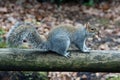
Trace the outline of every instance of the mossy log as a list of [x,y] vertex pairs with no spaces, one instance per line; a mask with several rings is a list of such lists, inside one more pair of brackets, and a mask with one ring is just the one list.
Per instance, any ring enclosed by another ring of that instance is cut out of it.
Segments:
[[53,52],[44,52],[43,50],[31,49],[12,49],[6,48],[2,49],[1,47],[0,52],[0,70],[29,70],[46,71],[84,71],[101,72],[105,71],[110,72],[120,72],[120,51],[116,51],[96,50],[91,50],[90,53],[83,53],[78,50],[70,50],[71,54],[71,57],[69,58],[64,57]]

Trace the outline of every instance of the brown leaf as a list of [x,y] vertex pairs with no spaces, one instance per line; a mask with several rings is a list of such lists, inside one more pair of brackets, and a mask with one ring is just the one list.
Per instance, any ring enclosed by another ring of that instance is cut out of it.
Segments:
[[0,12],[4,13],[5,11],[5,13],[9,11],[8,10],[6,7],[0,7]]
[[109,50],[108,44],[104,43],[106,44],[101,44],[99,47],[100,50]]
[[101,9],[104,11],[109,9],[110,7],[110,5],[108,3],[104,2],[102,2],[99,7]]

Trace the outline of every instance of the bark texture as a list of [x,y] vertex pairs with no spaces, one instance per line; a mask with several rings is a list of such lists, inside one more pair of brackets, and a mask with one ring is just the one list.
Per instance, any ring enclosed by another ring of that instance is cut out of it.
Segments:
[[82,53],[78,50],[70,50],[71,54],[71,57],[69,58],[64,57],[53,52],[44,52],[43,50],[31,49],[12,49],[6,48],[2,49],[1,47],[0,52],[0,70],[31,70],[48,71],[88,71],[97,72],[101,71],[114,72],[120,72],[120,51],[116,51],[96,50],[91,50],[90,53]]

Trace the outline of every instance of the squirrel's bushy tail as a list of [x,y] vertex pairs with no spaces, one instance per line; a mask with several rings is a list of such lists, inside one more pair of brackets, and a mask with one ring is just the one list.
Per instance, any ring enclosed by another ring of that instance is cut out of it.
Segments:
[[20,45],[22,45],[24,40],[25,40],[29,41],[27,42],[30,43],[32,47],[36,48],[38,45],[39,44],[43,42],[43,41],[39,35],[39,34],[36,30],[35,28],[31,23],[17,22],[10,30],[8,33],[7,38],[7,42],[9,47],[20,47]]

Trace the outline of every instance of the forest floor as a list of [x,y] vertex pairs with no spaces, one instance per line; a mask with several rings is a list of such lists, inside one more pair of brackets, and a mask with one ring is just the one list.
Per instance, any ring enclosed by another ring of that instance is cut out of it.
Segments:
[[16,21],[20,21],[21,20],[26,22],[30,22],[34,24],[35,24],[37,30],[39,31],[40,35],[42,35],[46,37],[51,29],[55,26],[63,23],[68,24],[73,24],[71,25],[80,24],[78,23],[84,24],[88,22],[91,22],[89,23],[99,29],[98,34],[93,37],[88,39],[87,44],[87,45],[93,49],[100,50],[120,50],[120,7],[119,3],[114,2],[110,3],[104,2],[92,7],[83,5],[75,4],[77,3],[65,4],[61,4],[61,5],[58,9],[57,6],[54,4],[47,3],[31,2],[22,2],[22,0],[16,0],[16,2],[9,2],[9,0],[8,1],[4,1],[0,2],[0,41],[3,42],[6,40],[6,35],[7,33],[15,23]]
[[83,5],[75,4],[77,3],[62,4],[59,9],[55,4],[46,3],[30,2],[24,2],[17,0],[19,1],[14,2],[7,0],[9,1],[2,1],[0,4],[0,27],[5,31],[5,35],[1,35],[1,37],[6,38],[6,34],[9,30],[15,23],[16,21],[20,21],[21,20],[26,22],[30,22],[34,24],[37,28],[40,34],[46,36],[47,36],[49,32],[52,27],[63,23],[67,24],[71,24],[73,25],[79,23],[84,24],[88,22],[90,22],[90,24],[94,26],[99,30],[97,35],[96,35],[93,37],[88,39],[87,44],[87,45],[93,49],[108,50],[120,50],[120,10],[120,6],[119,4],[114,2],[110,3],[104,2],[98,5],[93,7]]

